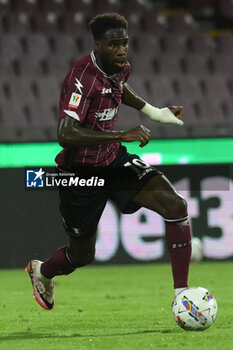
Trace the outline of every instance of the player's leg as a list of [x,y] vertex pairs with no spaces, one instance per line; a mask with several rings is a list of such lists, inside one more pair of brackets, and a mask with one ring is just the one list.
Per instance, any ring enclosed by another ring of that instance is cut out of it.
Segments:
[[96,229],[91,236],[90,232],[87,238],[77,238],[70,236],[69,239],[69,245],[64,246],[57,249],[55,253],[46,261],[42,263],[40,271],[45,278],[50,279],[56,276],[61,275],[67,275],[71,273],[76,269],[83,266],[87,265],[93,262],[95,255],[96,233]]
[[97,235],[95,229],[92,236],[88,239],[82,240],[78,240],[72,237],[69,237],[70,246],[69,247],[69,252],[68,257],[73,260],[70,261],[77,267],[80,267],[85,266],[92,263],[94,261],[95,255],[95,250]]
[[171,218],[183,215],[183,216],[187,215],[187,203],[185,199],[176,191],[174,187],[166,177],[162,174],[158,174],[150,179],[136,195],[133,199],[136,202],[141,206],[142,206],[157,212],[164,218]]
[[154,211],[160,214],[165,219],[166,235],[167,244],[171,257],[172,269],[174,281],[174,288],[176,289],[176,293],[188,285],[188,275],[191,253],[191,238],[190,225],[188,220],[187,205],[185,200],[174,188],[164,175],[157,175],[152,178],[149,181],[134,198],[134,201],[138,204]]
[[95,254],[96,234],[96,230],[90,237],[85,239],[80,239],[69,237],[69,245],[58,248],[52,256],[47,261],[43,262],[36,260],[32,260],[27,264],[26,270],[29,274],[33,285],[33,294],[37,302],[45,309],[50,310],[54,307],[54,277],[60,275],[67,275],[71,273],[76,269],[91,263],[94,259]]
[[67,275],[71,273],[76,269],[91,263],[94,259],[95,254],[96,232],[98,223],[106,204],[107,199],[105,194],[96,190],[87,189],[83,190],[70,188],[60,188],[60,207],[66,232],[69,237],[69,244],[58,248],[50,258],[44,262],[36,260],[30,261],[26,269],[30,276],[33,287],[33,294],[37,302],[45,309],[50,310],[54,307],[54,277],[60,275]]
[[122,213],[133,213],[143,206],[156,212],[164,218],[166,229],[166,239],[171,258],[174,281],[175,292],[187,286],[188,273],[191,253],[191,236],[187,213],[187,204],[184,198],[178,193],[167,179],[157,170],[144,162],[136,155],[127,153],[124,147],[121,148],[121,155],[112,165],[113,170],[111,177],[112,181],[110,197],[118,206]]

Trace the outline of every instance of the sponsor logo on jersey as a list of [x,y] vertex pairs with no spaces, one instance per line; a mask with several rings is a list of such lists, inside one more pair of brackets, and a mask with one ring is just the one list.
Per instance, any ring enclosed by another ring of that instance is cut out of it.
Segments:
[[82,96],[83,95],[78,94],[73,92],[72,94],[69,102],[68,107],[72,108],[77,109],[78,105],[79,106]]
[[109,89],[103,88],[101,94],[105,94],[112,93],[112,89],[110,87]]
[[39,170],[27,170],[26,173],[26,187],[30,188],[35,188],[44,187],[44,172],[41,167]]
[[80,92],[82,95],[82,91],[81,88],[83,88],[83,86],[80,81],[76,78],[75,77],[76,82],[75,85],[76,87]]
[[102,112],[96,112],[95,115],[96,118],[99,118],[100,121],[105,121],[113,119],[116,114],[117,114],[119,107],[117,107],[113,109],[109,108],[111,109],[104,109],[104,111]]

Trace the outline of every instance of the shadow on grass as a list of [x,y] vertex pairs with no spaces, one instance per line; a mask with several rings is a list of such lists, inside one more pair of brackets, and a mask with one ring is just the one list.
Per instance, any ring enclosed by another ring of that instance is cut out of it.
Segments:
[[87,334],[83,334],[75,333],[68,335],[57,334],[49,333],[34,333],[29,331],[27,332],[23,332],[9,333],[8,335],[0,336],[0,342],[3,341],[27,340],[36,339],[43,339],[52,338],[56,339],[63,338],[61,339],[70,338],[91,338],[100,337],[123,336],[136,335],[145,334],[162,333],[160,334],[167,333],[179,333],[179,329],[175,330],[176,329],[166,329],[162,330],[148,330],[131,332],[119,333],[115,333]]

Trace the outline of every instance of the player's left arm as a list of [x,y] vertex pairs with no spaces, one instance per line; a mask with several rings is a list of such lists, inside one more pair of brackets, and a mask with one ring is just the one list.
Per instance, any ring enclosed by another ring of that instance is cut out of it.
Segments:
[[122,102],[124,104],[134,108],[140,111],[154,121],[157,121],[163,123],[170,123],[174,124],[183,125],[183,121],[180,119],[183,115],[183,106],[171,106],[163,108],[157,108],[151,105],[138,96],[128,84],[125,84],[123,89]]

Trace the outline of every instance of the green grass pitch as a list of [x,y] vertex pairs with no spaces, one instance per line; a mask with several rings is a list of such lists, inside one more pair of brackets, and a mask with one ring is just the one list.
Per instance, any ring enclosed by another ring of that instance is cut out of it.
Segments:
[[232,276],[233,262],[206,263],[192,264],[190,268],[190,286],[202,286],[211,290],[218,302],[219,311],[216,321],[210,329],[202,332],[188,332],[181,329],[174,323],[171,311],[171,302],[173,298],[173,292],[170,265],[166,264],[91,267],[83,268],[68,276],[57,277],[55,289],[55,308],[51,311],[43,310],[34,300],[32,296],[32,290],[28,275],[23,270],[0,270],[0,350],[45,350],[49,349],[78,350],[94,349],[99,350],[145,350],[149,349],[182,350],[202,349],[221,350],[233,350],[233,280]]

